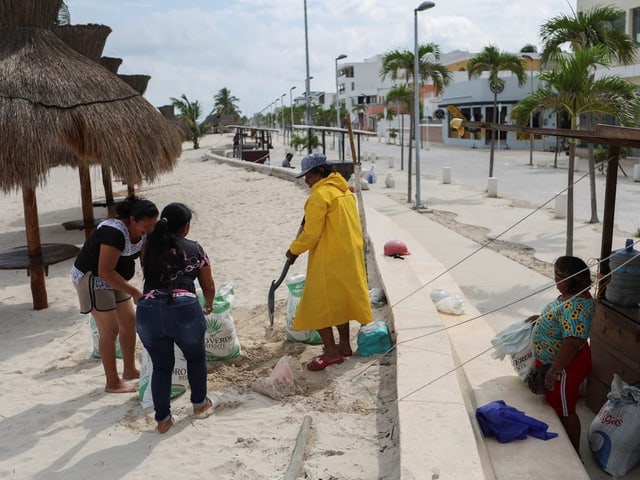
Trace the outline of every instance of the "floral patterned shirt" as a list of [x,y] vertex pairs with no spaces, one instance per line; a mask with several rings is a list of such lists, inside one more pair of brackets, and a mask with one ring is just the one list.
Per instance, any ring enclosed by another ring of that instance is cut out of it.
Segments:
[[532,344],[534,357],[544,364],[551,364],[557,355],[565,337],[588,338],[595,308],[595,300],[591,298],[573,298],[568,300],[562,300],[556,299],[545,306],[532,330]]

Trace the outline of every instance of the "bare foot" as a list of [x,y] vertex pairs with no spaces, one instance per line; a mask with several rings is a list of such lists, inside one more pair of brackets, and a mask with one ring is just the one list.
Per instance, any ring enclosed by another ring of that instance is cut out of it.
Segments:
[[193,413],[193,418],[203,419],[208,417],[212,414],[214,409],[214,405],[211,399],[207,397],[206,402],[202,407],[194,408]]
[[116,384],[112,385],[107,385],[104,390],[108,393],[132,393],[137,391],[137,385],[132,385],[121,381]]
[[140,371],[138,369],[134,368],[133,370],[125,370],[123,373],[123,379],[126,380],[132,380],[139,379],[140,375]]
[[160,422],[157,423],[157,430],[159,434],[163,434],[167,432],[172,426],[174,422],[173,417],[170,417],[168,420]]

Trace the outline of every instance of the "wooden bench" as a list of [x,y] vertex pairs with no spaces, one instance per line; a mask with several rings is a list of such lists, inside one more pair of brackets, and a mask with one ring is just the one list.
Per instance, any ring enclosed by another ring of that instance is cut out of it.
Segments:
[[42,255],[34,257],[29,256],[27,246],[14,247],[0,252],[0,269],[5,270],[19,270],[26,269],[28,274],[32,266],[39,264],[44,265],[45,270],[45,274],[48,274],[48,266],[63,261],[67,259],[76,257],[80,250],[77,246],[65,244],[50,244],[46,243],[41,245]]

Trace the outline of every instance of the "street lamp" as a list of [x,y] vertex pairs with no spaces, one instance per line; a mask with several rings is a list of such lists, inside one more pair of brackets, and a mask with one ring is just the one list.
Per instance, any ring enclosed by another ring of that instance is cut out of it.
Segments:
[[310,90],[310,83],[309,54],[308,33],[307,10],[307,2],[304,0],[304,16],[305,38],[305,46],[306,68],[305,88],[306,90],[306,111],[305,120],[308,130],[308,153],[312,153],[311,138],[311,113]]
[[285,93],[281,95],[281,127],[284,133],[284,98],[286,97],[286,93]]
[[292,91],[297,88],[295,87],[297,86],[292,86],[290,89],[290,107],[291,123],[291,127],[290,138],[291,138],[293,130],[294,120],[294,111],[293,102]]
[[280,99],[281,98],[276,98],[274,102],[274,128],[277,128],[278,126],[278,117],[277,104]]
[[[523,54],[522,57],[529,60],[530,66],[530,89],[532,95],[533,93],[533,58],[531,55]],[[532,166],[533,162],[533,133],[530,133],[530,149],[529,162],[529,166]],[[530,128],[533,128],[533,112],[530,112],[529,124]]]
[[435,6],[435,2],[425,1],[418,6],[414,11],[414,124],[415,149],[416,167],[416,199],[415,210],[423,208],[420,197],[421,193],[420,188],[420,126],[419,121],[420,111],[420,94],[419,90],[420,80],[419,68],[418,47],[418,12],[433,8]]
[[[336,127],[339,128],[341,124],[340,119],[340,111],[339,94],[338,71],[338,61],[347,58],[347,55],[341,53],[335,60],[335,67],[336,89],[336,112],[337,120]],[[341,145],[338,145],[338,157],[339,161],[342,161],[342,150]]]

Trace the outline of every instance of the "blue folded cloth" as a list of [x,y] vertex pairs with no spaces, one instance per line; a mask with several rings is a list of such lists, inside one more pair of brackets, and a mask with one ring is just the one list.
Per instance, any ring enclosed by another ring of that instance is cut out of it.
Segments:
[[482,431],[485,436],[495,436],[499,443],[507,443],[517,439],[524,439],[529,435],[539,439],[546,440],[557,437],[557,433],[547,431],[548,425],[532,417],[530,417],[515,408],[508,405],[503,400],[496,400],[476,409],[476,416]]

